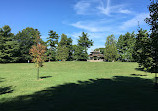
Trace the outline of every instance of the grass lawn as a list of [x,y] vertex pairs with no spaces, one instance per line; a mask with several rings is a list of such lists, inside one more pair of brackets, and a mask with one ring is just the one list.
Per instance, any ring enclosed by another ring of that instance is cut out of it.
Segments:
[[45,63],[43,68],[40,69],[40,75],[41,79],[39,80],[36,79],[37,71],[33,63],[26,63],[4,64],[0,64],[0,111],[158,111],[158,89],[153,88],[153,80],[154,74],[147,73],[147,77],[145,72],[138,70],[138,63],[125,63],[117,62],[113,63],[103,62],[98,63],[84,62],[52,62],[48,63]]

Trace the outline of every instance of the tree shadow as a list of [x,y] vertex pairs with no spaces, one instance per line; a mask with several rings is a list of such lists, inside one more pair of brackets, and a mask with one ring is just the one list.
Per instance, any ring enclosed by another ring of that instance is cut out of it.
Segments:
[[144,74],[145,75],[139,74],[131,74],[129,75],[136,76],[148,76]]
[[78,81],[78,83],[69,83],[55,87],[51,87],[47,88],[44,90],[36,92],[35,93],[31,95],[19,96],[11,100],[6,100],[6,101],[2,103],[0,101],[0,106],[2,111],[13,111],[11,110],[18,111],[128,111],[157,111],[158,105],[157,106],[158,100],[158,90],[154,89],[152,80],[139,78],[140,77],[130,77],[120,76],[116,76],[112,78],[114,79],[91,79],[87,81]]
[[[9,87],[0,87],[0,95],[8,93],[12,93],[13,91],[12,86],[7,86]],[[6,80],[4,78],[0,78],[0,82],[4,82]]]
[[10,87],[1,87],[0,90],[0,95],[8,93],[12,93],[13,91],[12,86],[8,86]]
[[144,69],[142,68],[135,68],[135,70],[140,71],[144,71]]
[[39,77],[42,79],[49,78],[53,76],[41,76],[43,77]]

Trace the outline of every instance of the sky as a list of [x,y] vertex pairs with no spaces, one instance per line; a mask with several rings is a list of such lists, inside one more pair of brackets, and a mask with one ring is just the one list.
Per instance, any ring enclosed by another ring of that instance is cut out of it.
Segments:
[[97,48],[101,48],[105,47],[106,37],[109,35],[114,34],[116,41],[120,35],[129,32],[133,32],[137,33],[138,25],[138,21],[141,28],[149,30],[150,27],[145,23],[144,19],[149,16],[148,5],[150,4],[150,0],[1,0],[0,5],[1,9],[0,20],[0,28],[5,25],[9,25],[12,29],[12,33],[16,34],[23,29],[27,27],[32,27],[39,30],[41,34],[41,38],[45,41],[48,36],[48,32],[51,30],[56,31],[60,35],[63,33],[72,38],[73,40],[73,44],[77,44],[77,40],[83,31],[88,33],[90,39],[94,40],[94,46],[89,48],[88,52]]

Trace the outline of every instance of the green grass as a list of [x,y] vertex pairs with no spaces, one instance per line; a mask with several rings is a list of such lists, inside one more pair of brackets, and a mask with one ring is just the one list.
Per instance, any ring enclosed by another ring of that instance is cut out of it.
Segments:
[[135,63],[125,63],[117,62],[113,63],[103,62],[98,63],[84,62],[52,62],[50,63],[45,63],[43,68],[40,69],[40,74],[41,80],[36,80],[37,71],[34,64],[30,63],[0,64],[0,110],[5,111],[62,111],[100,111],[127,111],[157,111],[158,105],[158,90],[153,88],[153,79],[154,75],[149,73],[145,76],[146,73],[137,69],[139,64]]

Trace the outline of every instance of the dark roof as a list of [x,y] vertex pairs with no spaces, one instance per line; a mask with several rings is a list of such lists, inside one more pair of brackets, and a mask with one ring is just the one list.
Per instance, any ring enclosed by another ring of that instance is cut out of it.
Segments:
[[95,57],[93,56],[100,57],[104,57],[104,55],[99,52],[101,51],[94,51],[89,53],[92,53],[88,56],[91,57]]

